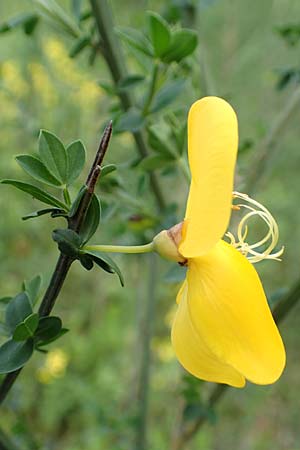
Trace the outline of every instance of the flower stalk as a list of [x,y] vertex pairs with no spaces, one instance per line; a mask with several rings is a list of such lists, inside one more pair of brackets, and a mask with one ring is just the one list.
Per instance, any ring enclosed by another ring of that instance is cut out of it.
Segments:
[[144,245],[130,246],[106,245],[90,245],[84,246],[82,250],[91,251],[105,252],[112,253],[119,253],[134,254],[149,253],[154,251],[154,243],[152,242]]

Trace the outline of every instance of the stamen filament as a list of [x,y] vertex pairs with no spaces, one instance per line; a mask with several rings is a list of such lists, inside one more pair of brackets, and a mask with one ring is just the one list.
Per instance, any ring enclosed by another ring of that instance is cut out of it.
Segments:
[[[234,246],[238,250],[252,263],[258,262],[264,259],[280,260],[279,258],[282,254],[284,250],[283,246],[279,251],[272,253],[277,244],[279,237],[279,233],[278,226],[274,218],[268,210],[262,205],[247,195],[239,192],[233,192],[233,199],[238,198],[248,203],[234,204],[232,208],[234,210],[244,208],[249,211],[240,221],[237,228],[237,239],[231,232],[227,232],[226,235],[230,240],[230,244]],[[252,244],[247,243],[245,240],[248,234],[248,230],[247,221],[253,216],[257,216],[265,222],[268,228],[268,231],[264,237],[259,241]],[[269,242],[269,243],[265,251],[259,252],[254,250]]]

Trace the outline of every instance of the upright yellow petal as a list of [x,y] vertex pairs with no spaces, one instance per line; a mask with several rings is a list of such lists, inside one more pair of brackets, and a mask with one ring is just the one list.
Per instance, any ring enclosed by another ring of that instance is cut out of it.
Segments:
[[183,230],[183,238],[179,248],[180,253],[187,258],[200,256],[209,251],[225,233],[230,218],[235,164],[238,144],[238,134],[237,119],[233,108],[224,100],[217,97],[206,97],[192,104],[188,118],[188,151],[189,161],[192,177]]
[[193,375],[203,380],[214,382],[225,383],[237,387],[243,387],[245,384],[245,378],[229,365],[221,361],[217,356],[212,353],[195,329],[190,317],[190,314],[187,303],[187,283],[185,281],[177,296],[177,303],[179,304],[172,328],[172,343],[177,357],[185,369]]
[[192,323],[199,339],[203,340],[212,353],[225,363],[229,365],[253,383],[260,384],[269,384],[274,382],[280,377],[285,365],[285,350],[279,333],[272,317],[263,289],[256,271],[246,258],[232,246],[224,241],[220,241],[206,256],[189,260],[189,267],[187,276],[188,286],[188,306]]

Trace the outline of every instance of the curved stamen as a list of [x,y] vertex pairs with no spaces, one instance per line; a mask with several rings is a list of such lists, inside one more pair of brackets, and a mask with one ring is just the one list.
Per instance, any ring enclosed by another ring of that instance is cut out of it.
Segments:
[[[273,216],[264,206],[246,194],[234,191],[233,194],[233,199],[240,199],[247,203],[233,204],[233,210],[239,210],[243,208],[249,211],[244,215],[240,221],[237,228],[237,236],[235,237],[230,231],[225,234],[230,240],[230,244],[232,245],[244,255],[245,255],[252,264],[266,259],[279,260],[284,251],[284,246],[279,251],[272,253],[278,242],[279,236],[278,226]],[[250,244],[245,241],[248,234],[248,227],[247,223],[249,219],[256,216],[257,216],[265,222],[268,228],[266,235],[258,242]],[[265,250],[260,252],[255,250],[263,245],[268,245]]]

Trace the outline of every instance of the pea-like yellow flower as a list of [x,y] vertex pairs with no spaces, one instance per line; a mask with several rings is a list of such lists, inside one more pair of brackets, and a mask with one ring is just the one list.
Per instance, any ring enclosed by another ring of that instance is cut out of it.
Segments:
[[179,255],[177,260],[187,264],[187,276],[177,296],[178,307],[172,328],[172,343],[177,357],[186,370],[198,378],[209,381],[223,383],[242,388],[247,380],[260,385],[273,383],[280,377],[285,365],[285,350],[279,333],[275,324],[260,280],[253,266],[246,257],[247,249],[241,252],[230,233],[231,244],[221,240],[228,226],[232,208],[234,171],[238,144],[238,128],[236,114],[232,108],[225,100],[215,97],[206,97],[193,104],[188,115],[188,155],[191,174],[191,181],[184,223],[174,231],[169,231]]
[[[235,112],[225,100],[215,97],[206,97],[192,104],[188,118],[188,155],[191,174],[191,181],[185,217],[184,221],[167,230],[163,230],[148,244],[137,246],[85,245],[82,250],[96,257],[100,252],[139,253],[156,252],[166,258],[187,266],[186,278],[177,296],[178,307],[172,327],[172,343],[179,360],[186,370],[198,378],[213,382],[225,383],[235,387],[244,387],[246,380],[259,384],[271,384],[279,378],[285,366],[285,349],[270,310],[259,278],[252,264],[264,259],[279,259],[284,249],[272,253],[278,241],[278,227],[273,217],[265,207],[245,194],[233,191],[234,172],[238,145],[238,127]],[[249,244],[246,240],[248,229],[247,221],[256,216],[264,221],[268,228],[267,234],[257,243]],[[227,230],[232,210],[247,210],[237,228],[237,236]],[[233,205],[234,198],[243,202]],[[229,239],[229,243],[221,239],[224,235]],[[263,245],[268,245],[264,251],[260,250]]]

